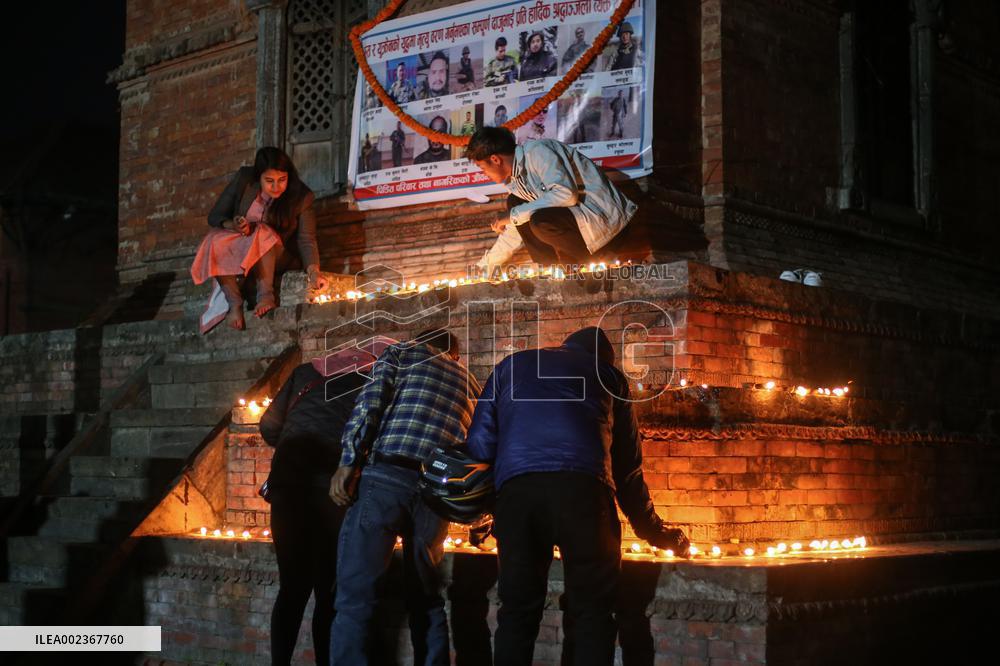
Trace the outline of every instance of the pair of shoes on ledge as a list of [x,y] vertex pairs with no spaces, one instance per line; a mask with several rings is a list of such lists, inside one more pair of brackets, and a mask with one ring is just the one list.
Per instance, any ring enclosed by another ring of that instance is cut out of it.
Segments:
[[819,287],[822,286],[822,275],[820,272],[810,269],[801,268],[801,269],[783,271],[779,277],[782,280],[792,282],[801,283],[807,286]]

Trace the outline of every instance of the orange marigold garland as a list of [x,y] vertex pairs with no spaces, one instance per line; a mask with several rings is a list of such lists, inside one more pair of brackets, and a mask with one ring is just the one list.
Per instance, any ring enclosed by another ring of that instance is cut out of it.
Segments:
[[[359,66],[368,84],[383,103],[401,122],[428,139],[445,144],[464,146],[468,144],[470,137],[466,135],[458,136],[435,131],[423,125],[400,108],[384,89],[369,65],[361,41],[361,36],[393,14],[404,4],[405,0],[391,0],[373,18],[352,28],[349,37]],[[565,92],[577,79],[604,48],[618,26],[624,19],[634,4],[634,0],[624,0],[612,14],[610,22],[598,35],[588,50],[581,55],[570,69],[548,92],[515,117],[508,120],[503,126],[513,131],[522,126]]]

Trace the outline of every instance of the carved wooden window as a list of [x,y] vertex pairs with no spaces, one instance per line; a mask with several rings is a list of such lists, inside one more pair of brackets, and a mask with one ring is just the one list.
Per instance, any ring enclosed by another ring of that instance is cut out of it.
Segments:
[[857,1],[847,3],[848,10],[841,19],[841,104],[842,164],[840,207],[866,210],[878,216],[919,225],[925,224],[932,204],[932,123],[931,32],[936,0],[921,0],[874,3]]
[[347,36],[350,28],[367,17],[368,0],[292,0],[288,7],[288,59],[286,121],[288,149],[304,181],[319,194],[338,192],[346,181],[350,135],[343,128],[350,127],[357,67]]

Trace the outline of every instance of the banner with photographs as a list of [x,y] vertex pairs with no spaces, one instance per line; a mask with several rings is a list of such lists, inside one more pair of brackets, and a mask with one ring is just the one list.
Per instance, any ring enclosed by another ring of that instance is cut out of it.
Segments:
[[[361,40],[371,67],[391,98],[413,117],[432,129],[457,135],[471,135],[480,127],[505,123],[545,94],[589,47],[619,4],[618,0],[477,0],[379,24]],[[636,177],[652,172],[652,121],[655,0],[636,0],[628,16],[584,74],[558,99],[516,131],[517,142],[549,137],[571,144],[603,167]],[[360,208],[379,208],[460,198],[484,201],[486,195],[504,192],[463,156],[463,148],[432,142],[405,126],[385,107],[359,73],[353,113],[349,176]]]

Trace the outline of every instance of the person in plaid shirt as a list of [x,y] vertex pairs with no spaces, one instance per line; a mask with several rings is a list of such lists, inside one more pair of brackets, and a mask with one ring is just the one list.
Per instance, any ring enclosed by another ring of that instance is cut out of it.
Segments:
[[[421,333],[416,340],[387,347],[375,363],[371,381],[362,389],[343,433],[341,463],[331,482],[330,495],[337,504],[350,505],[343,523],[338,552],[336,610],[331,639],[331,662],[355,665],[375,661],[369,653],[372,621],[380,583],[388,569],[397,535],[403,538],[404,571],[417,579],[406,583],[415,664],[449,664],[449,638],[442,583],[437,567],[443,558],[448,523],[430,510],[421,499],[417,485],[421,463],[435,447],[463,446],[481,386],[460,362],[456,337],[442,329]],[[352,496],[357,481],[356,501]]]

